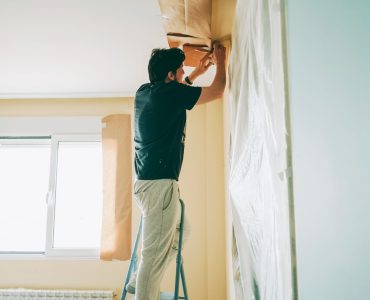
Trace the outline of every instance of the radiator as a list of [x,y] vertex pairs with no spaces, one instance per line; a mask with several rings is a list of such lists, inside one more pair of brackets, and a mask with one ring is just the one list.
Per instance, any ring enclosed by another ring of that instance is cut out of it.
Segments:
[[76,300],[113,300],[114,295],[113,291],[105,291],[83,290],[46,290],[24,289],[0,289],[0,300]]

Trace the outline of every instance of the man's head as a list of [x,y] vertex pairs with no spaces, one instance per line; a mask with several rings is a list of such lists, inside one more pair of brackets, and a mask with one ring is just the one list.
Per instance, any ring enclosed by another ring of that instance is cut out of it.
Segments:
[[184,74],[183,67],[183,62],[185,59],[185,54],[181,49],[177,48],[172,48],[168,49],[153,49],[150,60],[149,59],[148,69],[150,81],[151,83],[160,82],[167,82],[175,80],[181,82]]

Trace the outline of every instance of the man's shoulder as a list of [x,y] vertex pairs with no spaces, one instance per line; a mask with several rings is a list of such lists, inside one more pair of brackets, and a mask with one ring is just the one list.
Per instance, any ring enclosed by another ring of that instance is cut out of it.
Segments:
[[201,87],[194,87],[183,84],[176,81],[166,82],[160,82],[152,84],[148,83],[141,85],[137,91],[135,97],[135,102],[140,103],[144,102],[148,104],[149,103],[162,103],[159,105],[166,105],[171,102],[171,106],[176,106],[177,103],[179,107],[184,107],[188,109],[194,105],[198,99],[200,95],[201,91]]
[[136,93],[136,96],[145,94],[150,92],[151,95],[154,95],[158,93],[164,92],[172,85],[167,84],[163,82],[159,82],[157,83],[148,83],[142,84],[139,88]]
[[139,105],[145,103],[146,103],[152,98],[151,85],[150,83],[144,83],[146,84],[142,84],[136,92],[135,97],[135,105]]
[[163,91],[179,89],[193,89],[194,87],[183,84],[176,81],[170,81],[172,82],[164,83],[166,82],[150,83],[146,83],[141,85],[137,91],[137,93],[142,92],[147,90],[158,91]]
[[144,83],[146,84],[142,84],[138,89],[136,92],[136,94],[137,94],[146,90],[150,88],[151,84],[149,83]]
[[193,93],[197,90],[202,88],[198,87],[189,86],[187,85],[176,81],[172,81],[167,83],[166,83],[159,87],[158,90],[159,93],[171,95],[171,97],[176,97],[183,95],[187,98],[188,95]]

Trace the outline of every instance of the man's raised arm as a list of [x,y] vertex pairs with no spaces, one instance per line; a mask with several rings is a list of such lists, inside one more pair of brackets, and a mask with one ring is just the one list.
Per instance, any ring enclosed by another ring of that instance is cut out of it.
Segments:
[[202,91],[199,99],[196,104],[202,104],[221,98],[223,95],[226,83],[226,51],[225,47],[219,44],[215,44],[213,52],[213,58],[216,64],[216,68],[217,68],[215,77],[212,83],[209,87],[202,87]]

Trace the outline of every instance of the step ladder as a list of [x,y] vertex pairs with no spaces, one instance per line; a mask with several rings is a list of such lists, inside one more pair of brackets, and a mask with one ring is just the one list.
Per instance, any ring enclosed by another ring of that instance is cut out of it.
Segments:
[[[184,224],[185,206],[183,200],[179,199],[181,207],[181,213],[179,233],[178,250],[176,260],[176,269],[175,288],[174,292],[160,292],[160,300],[177,300],[182,299],[189,300],[187,290],[184,270],[183,263],[183,259],[181,254],[182,248],[183,228]],[[121,300],[125,300],[127,295],[126,287],[131,277],[132,273],[137,271],[137,262],[138,264],[137,250],[141,234],[142,228],[142,217],[140,223],[135,242],[134,247],[132,251],[130,262],[121,297]],[[181,278],[182,288],[184,296],[179,296],[179,288],[180,280]]]

